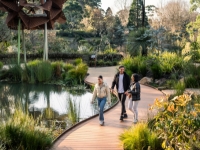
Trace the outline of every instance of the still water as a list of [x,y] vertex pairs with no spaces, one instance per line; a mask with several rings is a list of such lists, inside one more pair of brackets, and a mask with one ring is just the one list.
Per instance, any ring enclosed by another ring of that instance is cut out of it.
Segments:
[[[13,113],[15,109],[16,109],[20,106],[24,112],[27,112],[31,114],[36,118],[41,115],[45,119],[52,119],[61,121],[65,119],[68,113],[69,105],[70,98],[74,104],[75,103],[78,108],[80,112],[80,121],[91,116],[98,113],[98,109],[97,105],[89,104],[92,97],[92,91],[86,90],[84,86],[80,86],[75,88],[69,88],[61,86],[55,85],[47,85],[41,84],[37,85],[27,84],[16,84],[0,83],[0,117],[2,121],[9,117],[9,115]],[[47,114],[45,110],[51,110],[51,114]],[[108,108],[107,104],[105,108]]]

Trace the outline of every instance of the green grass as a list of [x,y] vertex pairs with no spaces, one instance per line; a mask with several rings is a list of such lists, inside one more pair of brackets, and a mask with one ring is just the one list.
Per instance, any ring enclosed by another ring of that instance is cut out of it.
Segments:
[[79,122],[80,116],[80,103],[78,104],[73,100],[70,98],[68,100],[68,110],[67,108],[68,112],[68,118],[72,125],[73,125]]
[[129,129],[124,131],[120,136],[120,140],[124,148],[124,150],[148,150],[150,148],[152,150],[162,150],[161,145],[161,143],[159,139],[157,138],[158,136],[147,127],[147,124],[143,123],[139,123],[135,125],[134,125]]
[[39,150],[37,149],[44,150],[52,144],[53,138],[52,134],[50,130],[39,125],[37,121],[35,121],[32,117],[27,114],[23,113],[24,112],[20,109],[16,110],[15,110],[14,114],[7,120],[5,124],[1,124],[0,131],[0,137],[3,143],[10,149],[17,149],[22,150],[26,149],[31,150]]
[[174,86],[175,91],[176,89],[176,93],[177,97],[178,95],[182,95],[184,93],[186,86],[185,88],[185,83],[183,82],[179,82],[181,81],[177,82]]

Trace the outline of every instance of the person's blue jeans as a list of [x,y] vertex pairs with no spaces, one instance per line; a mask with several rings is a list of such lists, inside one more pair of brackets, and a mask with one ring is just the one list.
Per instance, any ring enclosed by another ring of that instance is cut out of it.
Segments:
[[106,97],[102,98],[97,98],[98,100],[99,114],[99,119],[100,121],[104,121],[104,114],[103,116],[104,107],[106,103]]

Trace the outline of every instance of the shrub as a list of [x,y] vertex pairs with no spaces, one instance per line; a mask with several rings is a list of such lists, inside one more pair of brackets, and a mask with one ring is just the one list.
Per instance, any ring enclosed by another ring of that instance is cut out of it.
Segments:
[[109,48],[110,49],[106,49],[104,52],[104,54],[117,54],[117,51],[115,49]]
[[108,66],[112,66],[112,62],[108,61],[104,63],[106,64],[104,65]]
[[179,82],[181,81],[177,82],[174,86],[175,91],[176,89],[176,95],[182,95],[184,93],[185,89],[185,83],[183,82]]
[[0,62],[0,71],[3,67],[3,64],[4,63]]
[[51,145],[53,138],[51,135],[51,131],[45,128],[45,129],[41,126],[37,125],[37,123],[33,118],[28,115],[23,113],[21,109],[20,110],[16,110],[12,117],[6,122],[7,123],[1,125],[0,132],[1,133],[0,136],[1,140],[10,148],[8,149],[18,149],[23,150],[21,149],[37,150],[39,149],[44,150]]
[[38,66],[36,70],[36,77],[39,82],[45,82],[50,80],[52,76],[52,68],[50,62],[44,61],[42,61],[42,62],[38,64]]
[[53,73],[53,77],[57,78],[57,79],[61,78],[63,66],[63,62],[61,61],[55,61],[57,62],[52,62],[51,64]]
[[146,150],[150,148],[152,150],[159,150],[163,149],[161,147],[160,141],[157,137],[157,136],[154,132],[150,131],[150,130],[147,126],[147,124],[141,123],[140,123],[136,125],[133,125],[130,129],[126,130],[120,135],[120,139],[122,143],[125,150]]
[[154,64],[150,67],[150,68],[153,75],[153,79],[159,79],[162,75],[162,70],[160,64],[156,63]]
[[105,66],[105,64],[104,60],[99,60],[95,63],[97,63],[97,66]]
[[78,58],[74,60],[74,64],[75,66],[81,64],[82,63],[82,59],[80,58]]
[[7,77],[10,81],[19,82],[21,81],[22,71],[22,69],[20,65],[16,64],[12,65],[10,65],[9,68],[6,73],[6,79]]
[[185,81],[185,86],[188,88],[198,88],[200,86],[200,82],[194,77],[196,76],[190,75],[186,77],[185,76],[184,83]]
[[156,111],[157,111],[157,113],[155,117],[149,122],[149,127],[159,135],[159,137],[163,139],[162,147],[166,149],[171,149],[169,150],[175,149],[180,150],[178,149],[191,150],[191,143],[195,142],[199,140],[197,134],[200,127],[200,105],[199,103],[200,99],[195,97],[193,97],[190,95],[179,95],[181,96],[177,96],[172,99],[168,99],[164,98],[160,99],[156,99],[150,109]]
[[176,81],[172,79],[169,80],[168,79],[166,83],[167,87],[168,88],[174,88],[174,86],[176,83]]
[[65,65],[64,63],[64,67],[63,65],[65,72],[67,72],[72,69],[76,67],[72,65],[73,64],[67,63]]
[[132,72],[137,72],[138,68],[137,70],[137,66],[134,65],[133,58],[129,55],[127,56],[126,57],[121,60],[123,61],[120,61],[120,65],[123,65],[125,67],[126,71],[126,73],[130,76],[134,73]]
[[170,73],[174,71],[172,70],[181,70],[183,67],[184,62],[183,58],[179,56],[176,53],[164,52],[159,56],[159,61],[161,65],[162,69],[163,72],[166,73]]
[[69,83],[71,80],[72,82],[75,81],[79,83],[81,83],[84,79],[84,78],[86,75],[88,70],[88,66],[84,63],[81,63],[79,64],[74,68],[68,71],[67,76],[66,75],[65,81]]

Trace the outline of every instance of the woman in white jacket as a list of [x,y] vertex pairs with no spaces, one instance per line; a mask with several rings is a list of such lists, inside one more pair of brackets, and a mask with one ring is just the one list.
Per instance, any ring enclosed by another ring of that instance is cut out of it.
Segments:
[[97,97],[99,110],[100,110],[99,113],[99,119],[100,125],[104,125],[104,117],[103,113],[104,107],[106,103],[107,99],[108,100],[108,104],[112,103],[111,102],[111,99],[110,92],[109,88],[106,83],[103,82],[103,77],[100,75],[98,78],[98,82],[95,86],[94,88],[93,95],[91,103],[93,103],[96,97]]

